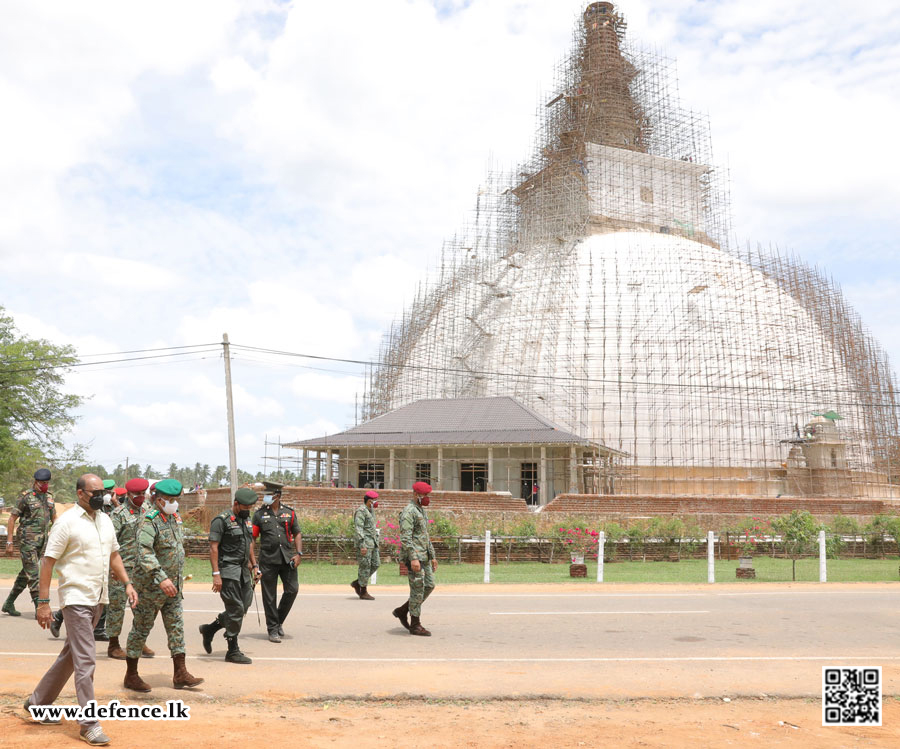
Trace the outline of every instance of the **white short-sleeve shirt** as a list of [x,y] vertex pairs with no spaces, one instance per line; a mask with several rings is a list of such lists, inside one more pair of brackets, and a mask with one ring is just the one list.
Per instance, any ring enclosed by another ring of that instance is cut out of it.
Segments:
[[77,605],[95,606],[100,603],[107,604],[111,554],[119,549],[114,527],[109,517],[102,511],[95,511],[93,519],[81,506],[77,505],[64,513],[52,526],[44,554],[57,560],[55,567],[59,576],[59,588],[60,606]]

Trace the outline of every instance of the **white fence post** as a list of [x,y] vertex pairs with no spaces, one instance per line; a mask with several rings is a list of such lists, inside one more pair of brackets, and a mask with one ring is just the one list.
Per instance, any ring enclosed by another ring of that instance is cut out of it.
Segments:
[[818,536],[819,550],[819,581],[823,583],[827,581],[826,549],[826,544],[825,531],[820,529]]
[[707,553],[708,551],[708,583],[715,583],[715,553],[714,532],[709,530],[707,538],[708,544]]
[[491,545],[491,532],[486,529],[485,536],[485,545],[484,568],[484,576],[483,583],[489,583],[490,581]]
[[598,559],[597,578],[597,582],[603,582],[604,568],[605,531],[600,531],[598,539]]

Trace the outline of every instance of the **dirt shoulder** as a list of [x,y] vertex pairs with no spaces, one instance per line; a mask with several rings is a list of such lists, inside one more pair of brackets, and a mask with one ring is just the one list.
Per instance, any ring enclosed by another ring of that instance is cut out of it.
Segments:
[[[578,701],[539,699],[476,701],[343,700],[300,702],[286,698],[263,703],[252,700],[199,702],[185,694],[184,699],[192,705],[190,722],[166,723],[105,722],[104,727],[115,745],[144,749],[156,749],[160,746],[237,747],[265,739],[267,743],[302,746],[352,746],[358,749],[399,744],[436,747],[568,747],[613,745],[626,747],[769,746],[824,749],[859,746],[900,746],[900,703],[891,699],[885,706],[884,727],[860,728],[822,727],[819,700],[758,699],[754,700]],[[68,740],[77,741],[77,726],[47,727],[26,723],[12,698],[6,697],[0,721],[0,745],[22,747],[66,746]]]

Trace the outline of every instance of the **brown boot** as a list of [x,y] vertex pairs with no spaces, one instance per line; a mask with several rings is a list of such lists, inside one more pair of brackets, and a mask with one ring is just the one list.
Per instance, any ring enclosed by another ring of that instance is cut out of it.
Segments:
[[399,619],[401,624],[405,629],[409,630],[410,626],[408,618],[409,602],[407,601],[402,606],[397,608],[392,611],[393,616]]
[[354,581],[350,583],[351,586],[359,597],[361,597],[361,588],[358,582],[358,580],[354,580]]
[[126,660],[126,654],[120,645],[117,636],[110,636],[107,654],[109,658],[122,660]]
[[130,658],[126,657],[126,662],[127,666],[126,675],[123,683],[125,688],[140,692],[151,692],[151,686],[142,680],[138,673],[138,658]]
[[359,598],[365,600],[375,600],[374,597],[369,594],[367,590],[367,586],[361,586],[360,589]]
[[203,683],[205,679],[195,677],[187,671],[185,663],[185,654],[182,653],[173,655],[174,670],[173,683],[175,689],[179,689],[195,687]]
[[421,625],[419,616],[411,616],[411,622],[409,631],[411,635],[427,636],[431,636],[431,632],[426,629]]
[[141,657],[146,658],[151,658],[155,656],[155,652],[151,649],[144,643],[142,650]]

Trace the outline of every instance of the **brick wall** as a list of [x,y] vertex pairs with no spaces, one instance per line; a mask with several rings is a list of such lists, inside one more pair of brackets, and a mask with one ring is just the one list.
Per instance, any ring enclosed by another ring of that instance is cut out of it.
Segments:
[[895,500],[881,500],[846,498],[817,498],[746,496],[706,496],[594,495],[560,494],[543,509],[543,513],[558,513],[566,515],[599,515],[608,517],[663,516],[730,516],[739,517],[756,516],[764,518],[789,514],[793,509],[806,510],[818,517],[832,517],[839,514],[869,520],[873,515],[894,513],[900,510],[900,503]]

